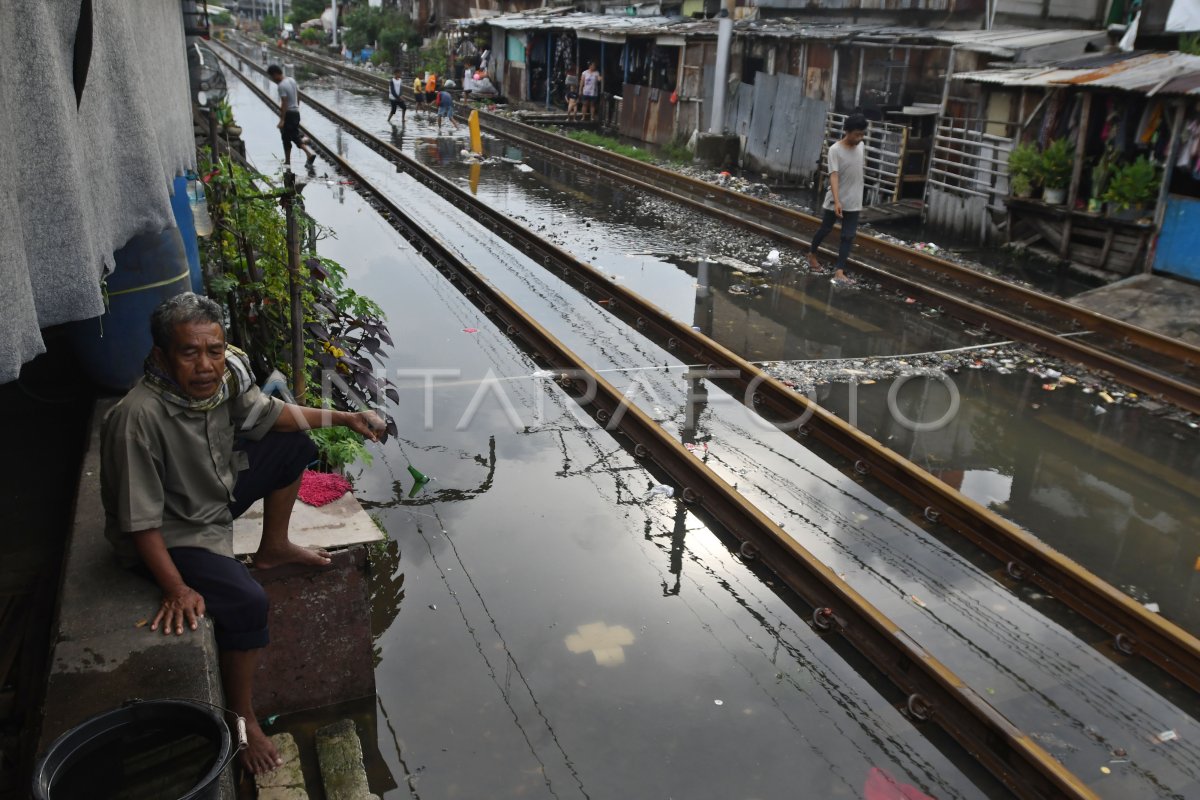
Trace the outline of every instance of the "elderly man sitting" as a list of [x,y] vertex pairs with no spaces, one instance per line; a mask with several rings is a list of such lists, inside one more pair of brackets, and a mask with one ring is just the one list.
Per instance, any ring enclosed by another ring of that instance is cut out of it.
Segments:
[[262,541],[253,561],[259,569],[292,563],[320,566],[330,563],[327,551],[305,549],[288,541],[288,525],[304,468],[316,457],[316,449],[303,429],[342,425],[375,440],[385,423],[371,412],[347,413],[289,405],[263,394],[256,385],[245,353],[226,344],[219,305],[204,297],[188,293],[169,298],[153,312],[150,323],[154,346],[145,363],[145,374],[105,418],[102,434],[101,486],[106,516],[106,534],[129,567],[141,563],[162,589],[161,605],[149,629],[181,635],[186,627],[194,630],[207,612],[214,621],[227,704],[247,722],[249,746],[241,755],[243,767],[254,773],[270,771],[282,762],[257,722],[252,705],[253,678],[260,649],[268,644],[266,594],[244,565],[233,557],[232,521],[258,499],[265,499]]

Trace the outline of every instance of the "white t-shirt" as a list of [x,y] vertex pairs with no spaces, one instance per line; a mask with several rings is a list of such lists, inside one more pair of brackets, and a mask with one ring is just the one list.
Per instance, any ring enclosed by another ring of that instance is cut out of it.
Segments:
[[392,78],[390,81],[390,95],[392,98],[399,99],[403,97],[403,90],[405,83],[402,79]]
[[300,106],[298,86],[295,80],[290,77],[284,77],[277,85],[277,89],[281,100],[287,99],[287,111],[298,111]]
[[[850,212],[861,211],[863,205],[865,145],[861,143],[852,148],[839,141],[829,147],[828,154],[829,173],[839,173],[839,195],[843,211]],[[825,210],[833,210],[835,206],[831,185],[827,190],[823,206]]]

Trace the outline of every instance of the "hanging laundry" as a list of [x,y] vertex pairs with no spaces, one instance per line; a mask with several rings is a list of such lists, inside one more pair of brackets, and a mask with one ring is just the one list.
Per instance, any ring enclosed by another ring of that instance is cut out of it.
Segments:
[[1143,112],[1139,125],[1138,142],[1143,145],[1151,144],[1162,120],[1164,105],[1161,100],[1157,100],[1148,105]]

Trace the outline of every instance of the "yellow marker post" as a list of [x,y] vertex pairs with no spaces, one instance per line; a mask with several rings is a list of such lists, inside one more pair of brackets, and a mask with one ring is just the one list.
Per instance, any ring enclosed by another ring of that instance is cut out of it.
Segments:
[[477,195],[479,181],[481,174],[481,164],[477,161],[472,161],[469,167],[469,184],[472,195]]
[[472,152],[478,155],[482,155],[482,144],[478,111],[477,109],[471,111],[468,123],[470,134]]

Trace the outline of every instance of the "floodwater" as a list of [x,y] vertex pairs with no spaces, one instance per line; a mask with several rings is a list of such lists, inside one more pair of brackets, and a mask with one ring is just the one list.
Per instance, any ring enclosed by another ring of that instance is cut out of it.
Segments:
[[[854,402],[858,426],[969,496],[1031,532],[1139,600],[1155,603],[1162,614],[1194,632],[1200,632],[1200,451],[1196,432],[1182,423],[1082,392],[1083,383],[1044,390],[1047,381],[1026,371],[1042,362],[1033,352],[1011,347],[1019,358],[1009,373],[967,370],[951,376],[962,405],[939,431],[915,432],[896,421],[886,400],[892,381],[861,387],[853,401],[844,385],[847,376],[830,375],[820,394],[823,405],[845,417]],[[835,288],[827,278],[798,275],[791,269],[746,276],[721,262],[698,267],[696,256],[732,257],[757,268],[772,246],[759,238],[725,231],[712,220],[527,155],[531,173],[506,165],[484,166],[474,184],[477,196],[594,265],[744,357],[764,362],[894,356],[985,344],[989,337],[880,290]],[[397,134],[383,119],[376,96],[315,84],[305,90],[381,136],[395,138],[418,159],[470,187],[472,168],[459,157],[464,138],[422,136],[425,123],[412,119],[414,133]],[[918,379],[899,393],[908,419],[920,423],[941,419],[949,404],[947,389]],[[521,159],[520,148],[492,138],[488,153]]]
[[[770,577],[753,573],[686,509],[651,491],[653,480],[605,434],[578,420],[574,406],[535,375],[537,369],[346,186],[313,182],[305,195],[310,210],[340,237],[321,243],[325,254],[343,261],[356,287],[380,301],[393,323],[388,369],[442,369],[428,406],[421,376],[401,380],[402,401],[394,411],[403,436],[379,449],[374,464],[357,476],[358,491],[397,543],[394,561],[381,565],[375,582],[379,711],[377,744],[398,787],[390,796],[785,797],[810,787],[810,797],[865,797],[882,772],[935,797],[978,796],[996,792],[968,760],[894,711],[883,681],[812,633]],[[713,389],[697,417],[687,414],[684,366],[529,262],[311,111],[303,120],[668,429],[698,446],[704,460],[1104,797],[1184,797],[1200,788],[1200,725],[889,506],[888,498],[859,485]],[[681,227],[630,228],[636,248],[607,244],[599,223],[575,205],[537,222],[520,187],[485,184],[522,214],[581,247],[597,247],[625,259],[604,266],[683,320],[696,311],[696,279],[684,263],[628,253],[679,251]],[[246,92],[231,93],[253,158],[267,172],[278,166],[274,117]],[[935,320],[914,335],[920,349],[961,346],[967,335]],[[824,304],[848,316],[868,293],[824,286]],[[438,478],[411,502],[409,463]],[[403,142],[438,149],[424,125],[411,119]],[[842,356],[870,354],[865,336],[841,333]],[[375,114],[377,98],[345,100]],[[910,353],[896,336],[887,354]],[[631,195],[651,219],[658,209]],[[727,238],[693,221],[714,242]],[[1167,745],[1153,734],[1173,730]]]

